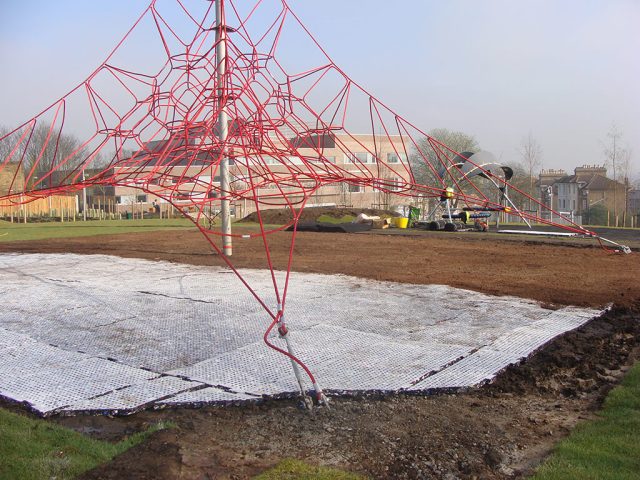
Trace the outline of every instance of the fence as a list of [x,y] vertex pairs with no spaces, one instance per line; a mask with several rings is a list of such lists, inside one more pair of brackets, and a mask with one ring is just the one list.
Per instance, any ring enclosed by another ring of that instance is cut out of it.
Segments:
[[27,223],[27,218],[48,217],[60,218],[63,221],[75,220],[78,210],[78,198],[75,196],[52,196],[45,198],[40,198],[24,203],[18,203],[11,205],[0,205],[0,217],[8,220],[12,222],[18,222],[23,221]]

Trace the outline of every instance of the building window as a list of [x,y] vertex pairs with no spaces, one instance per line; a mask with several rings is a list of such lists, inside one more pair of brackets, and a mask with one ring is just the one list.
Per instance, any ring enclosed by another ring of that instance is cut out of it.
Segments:
[[375,159],[372,155],[367,152],[356,152],[350,153],[345,154],[344,162],[345,164],[358,163],[366,164],[369,163],[376,163]]
[[147,201],[147,195],[137,195],[136,200],[137,202],[146,203]]
[[359,193],[363,191],[365,189],[359,185],[355,185],[349,184],[348,187],[348,191],[351,193]]
[[395,177],[391,179],[391,183],[390,190],[392,191],[396,191],[396,192],[401,190],[402,180],[402,179],[398,177]]
[[368,163],[369,158],[369,154],[366,152],[355,152],[354,155],[357,160],[362,163]]
[[116,196],[116,203],[120,205],[129,205],[134,203],[135,201],[135,196],[131,195],[124,195],[122,196]]
[[387,156],[387,162],[390,164],[406,163],[407,161],[407,155],[404,153],[397,154],[395,153],[388,153]]

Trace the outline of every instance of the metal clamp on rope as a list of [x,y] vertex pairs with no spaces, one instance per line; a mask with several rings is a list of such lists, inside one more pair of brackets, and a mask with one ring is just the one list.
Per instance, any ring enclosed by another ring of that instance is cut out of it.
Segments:
[[314,383],[316,402],[318,406],[323,406],[327,408],[328,410],[329,406],[329,400],[320,387],[317,383]]
[[281,337],[285,337],[288,333],[288,330],[285,324],[283,323],[279,325],[277,330],[279,334]]

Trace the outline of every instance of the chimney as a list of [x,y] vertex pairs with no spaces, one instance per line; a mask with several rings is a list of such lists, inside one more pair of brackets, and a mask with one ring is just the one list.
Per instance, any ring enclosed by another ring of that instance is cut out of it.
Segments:
[[546,170],[541,170],[539,176],[539,180],[540,186],[547,186],[552,184],[559,179],[567,175],[565,170],[561,169],[548,169]]
[[607,170],[605,166],[593,165],[584,165],[580,167],[576,167],[574,171],[575,175],[593,175],[597,174],[606,177]]

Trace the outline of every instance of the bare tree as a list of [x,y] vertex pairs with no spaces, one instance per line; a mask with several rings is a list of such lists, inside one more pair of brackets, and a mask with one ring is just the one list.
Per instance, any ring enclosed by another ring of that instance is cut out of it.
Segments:
[[[411,156],[410,161],[413,167],[416,178],[420,183],[433,186],[439,184],[432,169],[439,170],[442,164],[429,139],[425,137],[418,142],[418,148]],[[437,141],[445,145],[452,150],[459,153],[464,152],[476,152],[480,149],[477,140],[472,136],[460,131],[451,131],[445,128],[439,128],[428,131],[428,135]],[[447,149],[442,149],[442,153],[451,158],[451,154]],[[431,164],[431,168],[427,163]]]
[[[519,147],[518,150],[522,159],[522,164],[525,171],[528,176],[528,188],[527,192],[530,197],[532,197],[534,193],[534,173],[538,171],[542,166],[542,148],[530,132],[527,137],[523,138]],[[529,197],[529,210],[532,210],[532,201]]]
[[19,163],[22,154],[22,150],[18,144],[19,138],[16,133],[10,133],[8,127],[0,126],[0,170],[2,170],[2,175],[0,175],[0,196],[18,192],[23,190],[24,186],[24,176],[21,170]]
[[22,149],[21,145],[16,145],[19,141],[19,132],[10,133],[10,129],[0,124],[0,165],[5,163],[9,159],[10,163],[17,163],[21,157]]
[[11,139],[9,135],[9,130],[5,125],[0,125],[0,164],[4,163],[7,157],[11,151],[13,147],[11,145]]
[[395,179],[388,167],[381,167],[379,171],[379,176],[373,185],[374,191],[374,199],[379,209],[388,209],[392,198],[392,190],[395,184]]
[[339,195],[342,206],[347,207],[351,207],[351,197],[352,199],[351,189],[350,185],[346,182],[342,181],[344,182],[339,182],[338,186],[339,190]]
[[628,180],[631,173],[631,150],[627,147],[623,147],[622,142],[623,134],[614,122],[607,134],[608,140],[604,147],[605,165],[611,168],[614,182],[613,200],[614,206],[614,217],[617,218],[618,212],[618,206],[617,201],[619,193],[618,188],[619,183],[623,183],[625,186],[624,196],[625,194],[625,213],[627,208],[626,195]]
[[509,181],[510,185],[516,188],[509,190],[509,197],[519,209],[523,210],[528,207],[531,211],[531,199],[519,192],[529,193],[531,190],[531,180],[532,176],[529,169],[529,166],[522,163],[517,162],[509,165],[512,169],[513,173],[513,177]]
[[33,127],[24,127],[12,133],[7,127],[0,126],[0,163],[4,162],[11,155],[11,163],[22,161],[23,169],[28,172],[35,166],[37,171],[49,171],[53,169],[67,171],[74,169],[83,161],[84,153],[80,141],[73,135],[63,133],[49,124],[40,123]]
[[76,137],[64,133],[48,124],[38,124],[32,131],[31,136],[27,150],[27,162],[29,167],[37,164],[39,170],[43,170],[47,171],[56,168],[67,170],[76,166],[73,158],[77,155],[80,144]]

